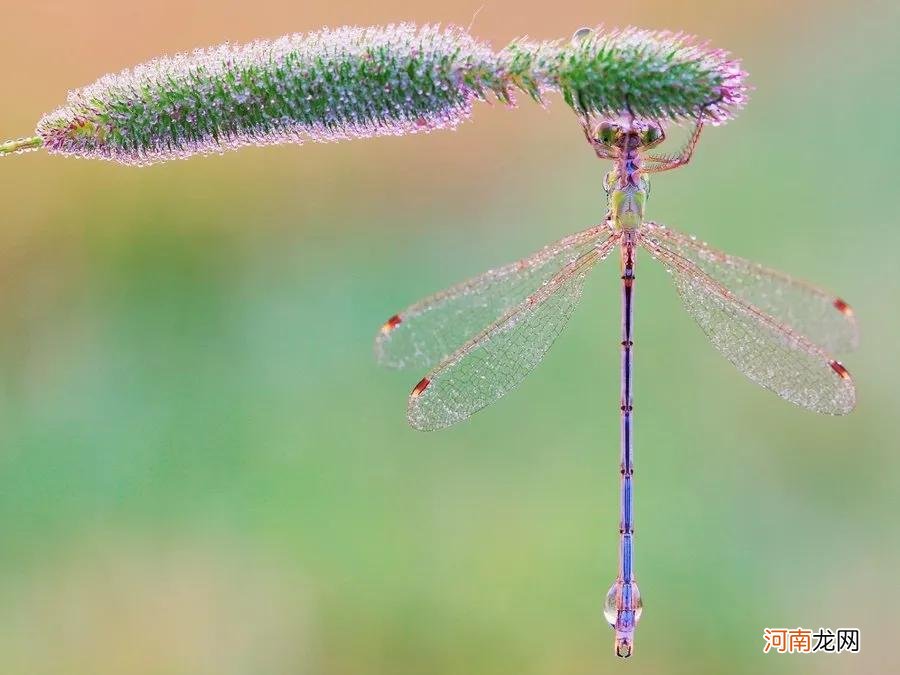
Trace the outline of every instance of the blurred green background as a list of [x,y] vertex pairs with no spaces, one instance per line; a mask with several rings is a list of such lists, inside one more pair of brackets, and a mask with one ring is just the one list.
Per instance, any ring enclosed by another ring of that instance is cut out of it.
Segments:
[[[385,318],[412,300],[596,222],[603,212],[602,173],[565,105],[478,106],[473,121],[455,132],[331,145],[255,149],[141,169],[34,154],[0,161],[0,672],[7,674],[318,674],[845,673],[897,673],[900,453],[898,213],[897,3],[680,2],[523,4],[499,0],[484,4],[471,30],[499,47],[515,36],[562,38],[583,24],[636,25],[694,32],[742,57],[756,91],[738,120],[706,133],[693,164],[655,181],[650,215],[731,251],[837,289],[858,310],[863,348],[843,359],[857,379],[860,407],[846,419],[802,412],[749,383],[712,349],[681,308],[663,270],[640,258],[636,311],[637,571],[646,604],[633,660],[616,661],[600,605],[616,570],[618,459],[618,270],[614,261],[597,270],[570,327],[526,385],[468,423],[442,433],[421,435],[405,426],[405,395],[422,373],[379,372],[372,360],[371,339]],[[0,139],[28,134],[40,114],[62,103],[67,89],[162,53],[347,23],[372,24],[403,20],[469,23],[481,3],[347,2],[121,3],[93,0],[85,3],[45,2],[6,7],[0,54]],[[855,656],[763,656],[763,627],[860,627],[862,654]]]

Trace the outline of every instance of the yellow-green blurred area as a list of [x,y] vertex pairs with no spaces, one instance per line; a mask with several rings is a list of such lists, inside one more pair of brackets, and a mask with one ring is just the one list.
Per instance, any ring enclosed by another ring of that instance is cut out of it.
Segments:
[[[372,360],[372,337],[385,318],[420,297],[599,221],[604,211],[603,172],[565,104],[477,105],[473,120],[454,132],[336,144],[262,148],[141,169],[37,154],[0,159],[0,672],[11,675],[477,674],[716,673],[886,673],[900,670],[898,485],[900,234],[896,203],[898,171],[897,3],[797,2],[462,3],[193,2],[122,3],[5,3],[0,51],[0,139],[30,134],[39,115],[62,103],[67,89],[163,53],[348,23],[453,22],[500,47],[514,37],[563,38],[582,25],[636,25],[694,32],[742,57],[755,91],[738,120],[706,131],[692,165],[655,179],[649,215],[724,249],[831,287],[855,306],[863,332],[859,353],[840,356],[856,378],[860,406],[849,418],[828,418],[801,411],[743,379],[707,342],[680,304],[665,272],[645,256],[638,260],[636,302],[636,568],[646,606],[630,662],[615,659],[601,604],[617,570],[619,274],[613,259],[596,271],[569,328],[524,386],[457,429],[422,435],[405,425],[405,395],[422,374],[379,371]],[[861,655],[763,655],[763,627],[859,627]]]

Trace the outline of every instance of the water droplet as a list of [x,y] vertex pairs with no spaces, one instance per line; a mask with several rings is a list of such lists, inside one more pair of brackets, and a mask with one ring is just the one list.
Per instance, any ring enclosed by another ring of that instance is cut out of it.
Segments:
[[611,626],[615,626],[619,610],[618,601],[620,590],[624,592],[627,585],[631,587],[631,607],[628,606],[623,602],[622,610],[634,609],[634,625],[638,622],[642,613],[642,601],[638,587],[636,582],[625,583],[617,580],[610,588],[606,596],[603,609],[604,617]]
[[593,29],[586,27],[582,27],[575,31],[572,37],[572,42],[577,43],[589,37],[593,33]]

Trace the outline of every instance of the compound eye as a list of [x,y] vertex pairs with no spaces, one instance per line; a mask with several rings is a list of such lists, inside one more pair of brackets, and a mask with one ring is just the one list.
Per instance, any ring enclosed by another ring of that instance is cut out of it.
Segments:
[[597,140],[604,145],[611,146],[615,144],[621,132],[621,130],[619,126],[609,122],[603,122],[597,127],[596,134]]
[[650,126],[642,132],[641,137],[642,144],[647,145],[651,144],[659,140],[661,136],[661,132],[659,128],[655,126]]

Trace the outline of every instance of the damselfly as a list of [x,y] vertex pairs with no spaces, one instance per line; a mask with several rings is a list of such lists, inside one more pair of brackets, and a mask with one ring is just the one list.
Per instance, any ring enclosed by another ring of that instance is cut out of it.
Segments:
[[388,319],[375,340],[378,360],[384,365],[434,367],[414,387],[408,399],[408,420],[415,429],[434,430],[460,422],[513,389],[542,359],[579,302],[587,272],[619,247],[622,274],[620,521],[619,573],[606,598],[604,615],[615,630],[615,653],[624,657],[632,654],[634,631],[643,607],[633,568],[632,455],[632,387],[633,315],[636,251],[641,247],[669,271],[685,308],[714,345],[737,368],[751,380],[797,405],[823,414],[843,415],[855,406],[855,389],[847,369],[830,354],[854,348],[858,339],[854,315],[848,303],[820,289],[763,266],[721,252],[695,239],[643,218],[649,190],[649,175],[681,167],[689,162],[702,130],[702,114],[683,149],[675,155],[653,154],[652,150],[663,142],[666,133],[660,123],[628,117],[595,121],[586,116],[581,123],[598,157],[615,162],[604,181],[609,207],[603,223],[561,240],[520,261],[490,271],[427,298]]

